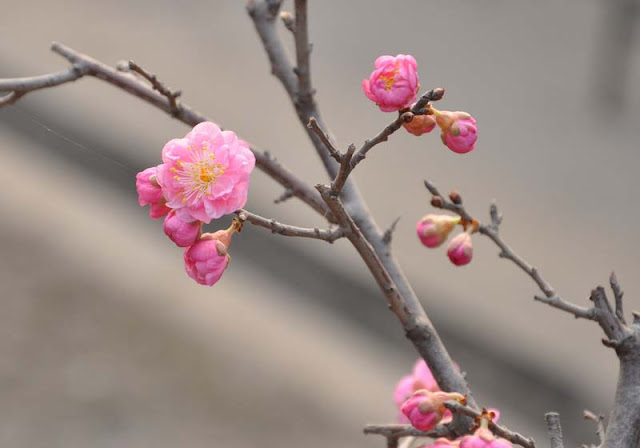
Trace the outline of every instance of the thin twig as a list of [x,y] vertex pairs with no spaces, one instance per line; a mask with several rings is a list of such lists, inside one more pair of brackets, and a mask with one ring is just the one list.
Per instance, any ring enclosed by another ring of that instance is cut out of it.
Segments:
[[366,434],[370,434],[381,435],[387,438],[420,437],[429,437],[434,438],[451,436],[451,432],[446,425],[438,425],[434,430],[424,431],[419,430],[410,425],[402,424],[396,424],[380,425],[370,424],[365,426],[363,432]]
[[0,107],[13,104],[17,101],[23,96],[25,95],[25,92],[19,92],[13,91],[1,97],[0,98]]
[[332,194],[336,196],[340,194],[343,189],[349,173],[351,170],[351,163],[354,152],[356,148],[352,143],[348,148],[346,153],[340,157],[342,158],[339,169],[337,174],[331,185]]
[[385,244],[390,244],[392,239],[393,233],[401,217],[397,217],[392,223],[390,227],[386,230],[383,237],[383,242],[384,240]]
[[284,202],[293,197],[294,197],[294,193],[291,189],[287,188],[282,194],[275,199],[274,200],[274,204],[279,204]]
[[604,424],[604,417],[601,415],[597,415],[592,412],[588,410],[583,410],[583,419],[590,420],[596,423],[596,433],[598,436],[600,443],[599,447],[604,445],[605,439],[606,434]]
[[617,317],[621,323],[626,324],[623,308],[623,299],[624,293],[620,286],[618,282],[617,277],[614,272],[612,272],[609,279],[611,288],[614,294],[615,302],[615,313]]
[[[536,300],[572,314],[577,318],[596,320],[595,310],[591,308],[586,308],[567,301],[558,296],[550,284],[543,278],[538,269],[531,265],[509,247],[499,234],[499,226],[503,217],[498,213],[497,205],[493,203],[490,209],[491,224],[487,225],[478,224],[478,232],[490,238],[500,249],[499,256],[511,261],[528,275],[537,285],[545,296],[535,296]],[[477,222],[467,211],[461,202],[457,204],[443,196],[432,182],[425,180],[424,184],[432,196],[432,205],[456,213],[466,222],[470,223]]]
[[128,63],[128,69],[139,74],[150,82],[153,88],[162,94],[168,99],[170,106],[172,115],[178,114],[179,109],[177,103],[177,99],[181,94],[180,90],[173,91],[168,88],[162,83],[158,79],[156,75],[149,72],[131,60]]
[[325,146],[329,153],[338,163],[342,163],[342,157],[339,152],[331,142],[323,130],[319,126],[317,121],[314,117],[310,117],[307,127],[315,133]]
[[[407,118],[404,114],[400,114],[394,121],[389,124],[377,135],[371,139],[366,140],[353,158],[351,170],[366,157],[367,153],[374,147],[379,144],[388,140],[389,136],[391,135],[399,129]],[[405,113],[417,115],[425,113],[424,109],[428,102],[439,100],[444,96],[444,89],[440,88],[429,90],[429,91],[422,95],[421,97],[411,110]]]
[[564,448],[563,439],[562,428],[560,422],[559,414],[554,412],[550,412],[545,414],[545,419],[547,423],[548,432],[550,437],[551,448]]
[[285,236],[318,239],[332,243],[336,240],[345,236],[345,232],[341,227],[336,227],[328,229],[310,228],[304,228],[283,224],[272,219],[265,218],[242,209],[236,212],[241,221],[247,221],[254,225],[268,229],[273,233]]

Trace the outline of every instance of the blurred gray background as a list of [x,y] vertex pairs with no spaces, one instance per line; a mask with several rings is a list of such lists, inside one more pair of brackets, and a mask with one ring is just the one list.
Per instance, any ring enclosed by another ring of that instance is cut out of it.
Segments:
[[[215,288],[198,286],[184,274],[182,255],[136,202],[134,172],[158,163],[163,143],[189,130],[161,112],[94,78],[29,95],[16,105],[0,110],[0,137],[3,210],[0,231],[0,445],[10,447],[188,447],[383,446],[383,440],[360,433],[364,423],[393,421],[395,414],[391,398],[395,382],[411,368],[416,356],[360,260],[345,240],[331,246],[319,241],[289,240],[249,226],[231,245],[232,264]],[[582,409],[606,413],[612,402],[617,367],[614,354],[600,344],[600,329],[534,302],[535,285],[513,266],[497,258],[496,247],[476,237],[474,262],[458,269],[447,261],[444,248],[428,251],[415,239],[414,224],[430,207],[421,181],[428,176],[443,190],[459,189],[472,213],[484,218],[494,197],[505,215],[502,235],[567,298],[585,304],[591,288],[604,283],[614,267],[626,292],[627,310],[640,308],[640,258],[637,238],[640,99],[637,3],[633,0],[543,0],[317,1],[310,1],[313,79],[324,116],[343,147],[376,134],[393,116],[379,112],[359,88],[379,54],[411,53],[417,58],[423,90],[441,85],[448,91],[439,108],[468,111],[478,119],[480,137],[475,151],[463,157],[446,150],[436,134],[417,138],[401,131],[375,150],[355,175],[375,217],[385,227],[400,215],[393,248],[454,357],[464,369],[480,403],[501,408],[504,423],[547,444],[542,414],[559,410],[570,445],[595,441],[593,425],[580,420]],[[26,76],[60,70],[68,64],[47,49],[55,39],[110,64],[131,58],[159,76],[169,87],[183,89],[183,101],[267,150],[311,184],[327,180],[282,89],[273,77],[242,2],[28,0],[2,3],[0,22],[0,77]],[[279,206],[272,203],[282,189],[256,171],[247,209],[303,227],[323,224],[295,199]]]

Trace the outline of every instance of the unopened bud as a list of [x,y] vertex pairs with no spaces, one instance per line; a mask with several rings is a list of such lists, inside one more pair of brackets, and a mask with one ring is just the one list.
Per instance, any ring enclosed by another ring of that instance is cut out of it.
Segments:
[[442,208],[444,203],[442,197],[438,196],[433,196],[431,200],[431,205],[436,208]]
[[423,245],[430,248],[434,248],[439,246],[446,240],[448,236],[461,220],[459,216],[440,215],[430,214],[425,216],[417,223],[416,227],[417,233]]
[[442,99],[445,93],[445,89],[443,88],[435,88],[437,89],[433,89],[431,97],[433,101],[437,101]]
[[416,392],[402,405],[401,410],[415,428],[424,431],[434,429],[437,424],[442,420],[447,410],[444,404],[446,401],[453,400],[460,402],[464,400],[464,396],[458,393],[450,393],[439,391],[435,392],[431,392],[425,389]]
[[441,139],[446,146],[453,151],[460,154],[469,152],[474,149],[477,138],[477,126],[476,121],[472,116],[465,112],[455,111],[457,112],[441,111],[431,107],[436,119],[438,125],[441,129]]
[[449,195],[450,200],[455,204],[459,204],[458,205],[462,203],[462,199],[458,191],[456,190],[452,190]]
[[473,254],[473,250],[470,233],[466,232],[463,232],[452,239],[447,248],[447,254],[450,260],[454,265],[459,266],[466,265],[471,261]]

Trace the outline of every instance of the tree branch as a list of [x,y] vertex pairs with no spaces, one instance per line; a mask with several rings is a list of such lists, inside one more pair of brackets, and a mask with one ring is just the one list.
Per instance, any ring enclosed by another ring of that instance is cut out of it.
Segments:
[[[465,381],[457,371],[435,329],[423,309],[418,300],[403,295],[373,248],[347,211],[338,196],[332,194],[332,189],[324,184],[316,187],[332,212],[338,223],[347,232],[346,236],[353,245],[369,269],[386,299],[390,310],[394,313],[401,323],[407,336],[427,363],[432,371],[437,372],[450,382],[446,386],[452,385],[447,389],[456,391],[464,390],[470,407],[477,407]],[[455,431],[462,433],[469,429],[472,419],[464,418],[456,423]],[[455,374],[448,372],[448,368],[454,370]]]
[[285,236],[318,239],[332,243],[336,240],[345,236],[345,232],[342,228],[338,227],[328,229],[310,228],[304,228],[283,224],[272,219],[265,218],[242,209],[235,212],[243,223],[247,221],[254,225],[268,229],[273,233]]
[[[89,56],[76,51],[62,44],[54,42],[50,49],[66,58],[73,66],[65,71],[28,78],[21,78],[0,80],[1,90],[17,89],[0,98],[0,107],[12,104],[29,92],[43,88],[52,87],[77,80],[85,76],[90,76],[100,79],[129,93],[152,105],[188,125],[193,126],[204,121],[209,121],[205,116],[183,104],[176,104],[174,108],[169,100],[165,95],[135,78],[132,74],[124,73],[106,65]],[[300,180],[291,172],[280,164],[267,152],[263,152],[254,146],[250,146],[256,158],[256,166],[266,174],[286,188],[291,190],[294,195],[332,222],[332,218],[326,205],[317,192]]]
[[308,29],[307,0],[295,0],[295,41],[297,66],[295,72],[298,77],[297,100],[301,108],[306,108],[313,103],[313,93],[311,81],[310,56],[312,46],[309,42],[308,33]]
[[545,413],[545,417],[551,442],[551,448],[564,448],[562,429],[560,422],[559,414],[554,412]]
[[481,225],[471,217],[462,204],[462,200],[457,193],[450,195],[451,202],[445,199],[431,182],[425,181],[425,186],[432,195],[432,205],[458,214],[462,219],[464,225],[475,224],[480,233],[489,237],[501,250],[500,256],[511,260],[532,278],[546,296],[536,299],[581,318],[597,321],[608,339],[603,339],[603,344],[614,349],[620,361],[620,368],[614,406],[606,433],[603,448],[625,448],[636,447],[640,441],[640,316],[634,313],[634,322],[631,326],[627,325],[623,314],[622,301],[623,293],[614,275],[609,279],[616,301],[615,311],[610,304],[603,287],[600,286],[591,291],[590,299],[594,305],[587,309],[566,301],[557,296],[550,284],[544,280],[537,270],[516,254],[499,236],[499,228],[502,218],[493,204],[490,210],[491,224]]
[[[453,438],[457,438],[464,435],[455,431],[451,423],[441,423],[432,430],[428,431],[421,431],[409,425],[400,424],[382,425],[366,425],[364,429],[364,434],[378,434],[389,438],[393,437],[397,438],[406,437],[425,437],[436,438],[440,437]],[[525,437],[518,433],[514,432],[503,426],[491,422],[488,427],[494,434],[526,448],[535,448],[535,443],[533,439]],[[444,405],[455,414],[469,417],[473,419],[480,418],[482,413],[466,405],[453,401],[448,401]],[[465,434],[469,434],[468,430]]]
[[316,119],[314,117],[310,117],[307,127],[313,131],[318,137],[322,142],[331,155],[338,163],[342,163],[342,157],[339,152],[334,146],[331,142],[328,137],[324,132],[319,126]]
[[475,223],[478,227],[478,232],[490,238],[500,249],[499,256],[511,261],[528,275],[537,285],[543,293],[545,297],[535,296],[536,300],[572,314],[577,318],[595,320],[595,310],[591,308],[585,308],[565,300],[558,296],[552,287],[541,275],[537,268],[531,265],[508,246],[499,234],[499,226],[502,220],[496,205],[492,203],[490,211],[491,225],[482,225],[469,214],[463,205],[460,196],[456,193],[458,203],[445,199],[434,184],[425,179],[425,186],[432,196],[432,206],[451,211],[459,215],[463,221],[469,224]]
[[[439,386],[446,391],[454,391],[469,396],[469,404],[475,405],[465,380],[456,369],[438,334],[427,316],[411,286],[383,238],[383,233],[372,217],[354,182],[350,179],[346,179],[339,197],[332,197],[329,191],[325,192],[329,198],[327,204],[331,210],[330,202],[339,201],[341,210],[358,230],[356,238],[351,231],[349,238],[351,242],[358,240],[359,250],[371,251],[393,284],[397,295],[402,297],[402,305],[407,307],[403,310],[398,309],[398,317],[408,337],[430,367]],[[309,104],[296,101],[297,81],[294,76],[289,76],[291,65],[277,36],[274,20],[268,7],[269,1],[250,0],[248,10],[272,66],[272,71],[282,83],[293,103],[301,124],[306,127],[311,117],[315,117],[321,129],[327,130],[313,97]],[[330,177],[335,179],[340,167],[330,155],[320,138],[312,131],[307,129],[311,140]],[[370,262],[367,264],[386,297],[388,293],[380,282],[381,278],[377,264]],[[334,215],[337,222],[341,224],[345,222],[345,215],[340,219]]]

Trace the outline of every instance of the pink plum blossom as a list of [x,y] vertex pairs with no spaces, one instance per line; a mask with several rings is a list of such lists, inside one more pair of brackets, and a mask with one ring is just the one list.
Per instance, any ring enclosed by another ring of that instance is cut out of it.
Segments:
[[396,56],[383,55],[377,58],[374,64],[375,68],[368,79],[364,79],[362,83],[363,90],[366,96],[377,104],[380,109],[384,112],[389,112],[398,111],[411,105],[414,101],[419,88],[419,80],[417,72],[417,64],[415,58],[410,55],[400,54]]
[[198,283],[204,285],[212,286],[220,279],[227,267],[230,261],[230,257],[228,251],[232,236],[234,232],[240,231],[242,225],[239,220],[235,219],[228,229],[219,231],[212,233],[205,233],[191,246],[186,249],[184,253],[184,261],[187,274]]
[[168,214],[170,210],[165,204],[165,199],[161,188],[157,180],[157,167],[152,167],[136,174],[136,188],[139,197],[138,200],[140,205],[143,206],[149,204],[150,206],[150,218],[157,219]]
[[410,122],[403,122],[403,127],[410,133],[416,136],[420,136],[426,133],[430,133],[436,126],[436,118],[432,115],[415,115]]
[[202,223],[201,221],[185,222],[178,217],[175,210],[172,210],[166,217],[163,225],[163,229],[166,235],[179,247],[187,247],[193,244],[197,240],[201,233]]
[[416,226],[417,234],[423,245],[430,248],[438,247],[446,240],[448,236],[461,220],[460,217],[445,215],[428,214],[419,221]]
[[184,138],[171,140],[163,147],[162,154],[163,164],[158,167],[158,179],[169,207],[175,209],[177,216],[185,222],[202,221],[206,223],[242,208],[246,204],[250,175],[255,165],[255,157],[246,142],[239,140],[233,131],[222,131],[215,123],[204,122],[195,126]]
[[416,392],[402,405],[401,410],[415,428],[424,431],[433,429],[443,418],[447,410],[444,405],[445,401],[454,400],[461,402],[465,401],[464,397],[460,394],[456,393],[449,393],[440,391],[434,392],[423,389]]
[[450,260],[454,265],[459,266],[466,265],[472,260],[473,250],[470,233],[466,232],[463,232],[452,239],[447,248],[447,254]]
[[441,130],[441,139],[446,146],[454,152],[461,154],[470,152],[474,149],[477,138],[477,126],[476,121],[472,116],[465,112],[455,111],[457,112],[441,111],[431,108],[435,115],[436,121]]

